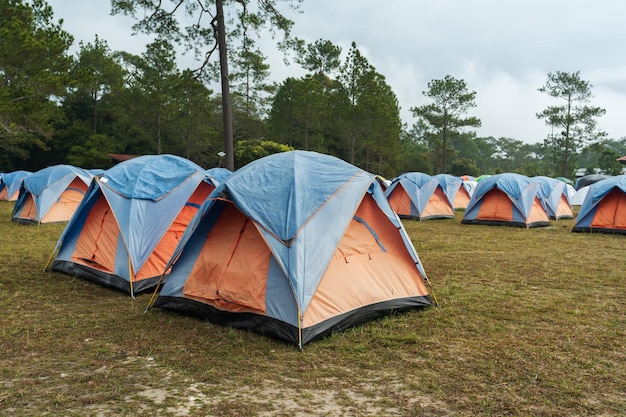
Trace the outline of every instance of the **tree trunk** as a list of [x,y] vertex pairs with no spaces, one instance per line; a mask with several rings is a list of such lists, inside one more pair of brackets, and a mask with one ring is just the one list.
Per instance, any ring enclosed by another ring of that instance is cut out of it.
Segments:
[[218,32],[218,43],[220,60],[222,100],[223,122],[223,126],[225,161],[225,168],[234,171],[234,153],[233,138],[232,115],[232,106],[229,83],[229,76],[227,56],[225,26],[223,8],[223,0],[217,0],[216,5]]

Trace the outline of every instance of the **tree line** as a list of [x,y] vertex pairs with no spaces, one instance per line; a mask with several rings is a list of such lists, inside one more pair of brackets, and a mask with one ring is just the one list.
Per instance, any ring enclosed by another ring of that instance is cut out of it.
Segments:
[[[604,114],[603,108],[590,106],[592,84],[580,78],[580,73],[549,72],[545,85],[537,89],[561,102],[537,113],[536,117],[545,121],[551,132],[542,143],[529,144],[513,138],[478,137],[472,129],[480,126],[481,120],[471,115],[477,93],[469,89],[464,80],[449,76],[431,81],[423,93],[430,103],[410,108],[415,119],[411,126],[402,123],[397,97],[382,75],[367,60],[354,42],[346,53],[330,41],[321,39],[310,44],[288,37],[292,23],[277,11],[277,0],[264,0],[254,9],[250,0],[240,0],[232,3],[216,0],[211,4],[224,8],[222,20],[232,23],[229,31],[219,24],[219,13],[200,6],[202,2],[183,1],[187,16],[211,16],[209,23],[182,28],[174,18],[176,9],[166,10],[159,6],[137,21],[136,29],[158,34],[140,55],[111,50],[106,41],[96,36],[92,42],[81,42],[75,55],[68,54],[74,38],[62,28],[62,21],[55,22],[52,8],[43,0],[10,0],[0,3],[0,169],[7,172],[18,169],[37,170],[49,165],[66,163],[87,168],[106,168],[112,165],[111,154],[177,154],[206,167],[229,166],[229,155],[234,169],[267,154],[293,149],[303,149],[334,155],[371,172],[390,178],[409,171],[474,175],[513,172],[524,174],[572,177],[575,167],[600,168],[611,175],[622,171],[616,159],[626,153],[626,138],[612,139],[596,129],[596,119]],[[263,22],[286,33],[280,47],[294,53],[294,61],[308,72],[303,77],[290,77],[279,83],[269,83],[270,69],[252,34],[259,32]],[[181,42],[188,48],[203,46],[198,68],[178,69],[175,51]],[[135,15],[146,3],[139,0],[112,0],[113,12]],[[210,60],[213,50],[226,54],[217,60]],[[221,92],[212,91],[211,86],[221,78]],[[225,44],[216,43],[223,32]]]

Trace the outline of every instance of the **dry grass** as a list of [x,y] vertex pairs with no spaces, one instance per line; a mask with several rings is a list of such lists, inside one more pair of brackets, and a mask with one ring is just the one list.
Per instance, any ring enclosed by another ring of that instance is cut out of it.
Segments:
[[552,228],[523,230],[518,228],[460,225],[458,220],[404,221],[435,289],[440,307],[406,313],[372,322],[307,345],[302,353],[290,345],[247,332],[221,327],[159,309],[144,313],[149,295],[135,299],[80,279],[42,271],[63,225],[22,226],[10,223],[11,203],[0,202],[0,415],[7,416],[321,416],[622,416],[626,407],[626,277],[626,236],[568,233],[574,221],[557,221]]

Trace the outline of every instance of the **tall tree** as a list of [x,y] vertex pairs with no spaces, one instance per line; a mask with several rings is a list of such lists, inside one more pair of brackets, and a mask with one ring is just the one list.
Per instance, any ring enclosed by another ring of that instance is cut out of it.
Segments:
[[110,49],[106,41],[96,36],[93,43],[80,43],[80,48],[77,57],[70,70],[72,92],[77,96],[82,96],[89,100],[92,110],[91,125],[93,134],[98,134],[98,105],[106,96],[123,87],[124,72],[116,56]]
[[554,73],[548,73],[548,78],[546,84],[537,90],[565,102],[561,105],[549,106],[541,112],[536,114],[538,119],[544,119],[546,124],[552,128],[552,132],[545,140],[546,145],[552,149],[554,159],[560,168],[560,175],[567,177],[571,172],[571,166],[576,157],[579,148],[587,142],[603,138],[605,133],[596,131],[596,118],[605,114],[605,109],[595,106],[586,105],[592,98],[591,85],[588,81],[582,80],[579,71],[572,73],[558,71]]
[[[234,36],[243,34],[242,26],[249,27],[258,33],[264,26],[269,25],[272,34],[277,29],[286,35],[279,47],[285,48],[290,45],[290,33],[293,22],[280,13],[277,6],[280,0],[257,0],[255,10],[250,9],[251,0],[173,0],[169,8],[160,1],[155,3],[151,0],[112,0],[112,13],[121,13],[130,15],[138,20],[133,28],[148,33],[155,33],[161,38],[169,39],[184,44],[187,50],[194,49],[199,57],[201,48],[206,48],[204,55],[204,63],[199,70],[200,72],[209,63],[214,52],[218,50],[220,67],[220,80],[222,88],[222,104],[225,160],[225,167],[234,170],[232,108],[227,45],[235,41]],[[239,12],[239,16],[232,17],[236,28],[226,33],[226,23],[231,18],[224,13],[229,12]],[[283,0],[293,9],[297,11],[302,0]],[[186,27],[184,22],[190,22]],[[208,18],[208,26],[205,19]]]
[[446,155],[448,151],[448,139],[451,134],[458,133],[462,127],[481,127],[481,120],[475,117],[464,117],[471,108],[476,107],[475,100],[476,92],[468,90],[465,81],[446,75],[444,79],[434,80],[428,83],[428,89],[422,93],[433,101],[433,103],[411,108],[414,116],[423,119],[437,131],[441,139],[441,161],[440,172],[445,173],[447,169]]
[[397,98],[383,76],[366,60],[353,41],[345,62],[341,67],[338,79],[342,86],[343,93],[347,99],[344,103],[348,107],[337,111],[343,115],[343,135],[348,161],[365,169],[384,175],[388,167],[393,164],[401,151],[400,140],[402,129]]
[[319,78],[314,76],[306,76],[300,79],[289,78],[280,85],[274,97],[273,104],[268,118],[269,134],[272,140],[292,146],[298,149],[313,150],[324,152],[323,145],[325,122],[328,118],[330,103],[330,96],[325,89]]
[[[42,0],[35,0],[28,2],[21,0],[0,0],[0,162],[7,164],[11,161],[25,161],[32,149],[39,148],[45,149],[48,140],[54,132],[54,124],[62,119],[63,115],[56,101],[65,94],[66,78],[71,59],[66,53],[73,40],[72,36],[62,29],[62,21],[53,22],[53,10]],[[28,167],[33,169],[42,167]]]

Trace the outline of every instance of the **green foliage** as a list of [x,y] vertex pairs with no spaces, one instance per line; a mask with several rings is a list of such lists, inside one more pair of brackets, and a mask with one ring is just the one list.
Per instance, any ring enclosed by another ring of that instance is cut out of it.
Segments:
[[294,150],[292,147],[271,141],[260,139],[252,139],[248,140],[238,141],[235,146],[235,154],[237,166],[241,167],[257,159],[276,153]]
[[114,139],[102,134],[93,134],[81,145],[74,145],[70,150],[67,160],[69,164],[85,168],[108,168],[111,162],[111,158],[106,154],[111,153],[119,153],[119,149],[117,149]]
[[460,158],[452,161],[450,167],[449,174],[457,176],[468,175],[477,177],[482,174],[478,167],[471,159],[467,158]]
[[20,0],[0,1],[0,154],[9,161],[16,162],[26,160],[34,148],[45,149],[54,130],[53,125],[64,117],[54,100],[64,94],[67,74],[71,60],[66,53],[73,40],[71,35],[61,29],[61,23],[54,23],[52,9],[42,0],[34,0],[30,3]]
[[590,141],[605,137],[605,133],[596,131],[596,118],[605,114],[605,110],[599,107],[586,105],[590,100],[592,96],[591,90],[592,86],[589,82],[580,79],[580,71],[572,73],[558,71],[554,73],[548,73],[548,78],[545,85],[537,90],[564,102],[564,104],[549,106],[541,112],[536,115],[538,119],[544,119],[546,124],[551,127],[553,132],[545,138],[545,143],[552,151],[552,158],[555,164],[559,167],[561,176],[566,176],[570,174],[576,159],[577,153],[581,146]]

